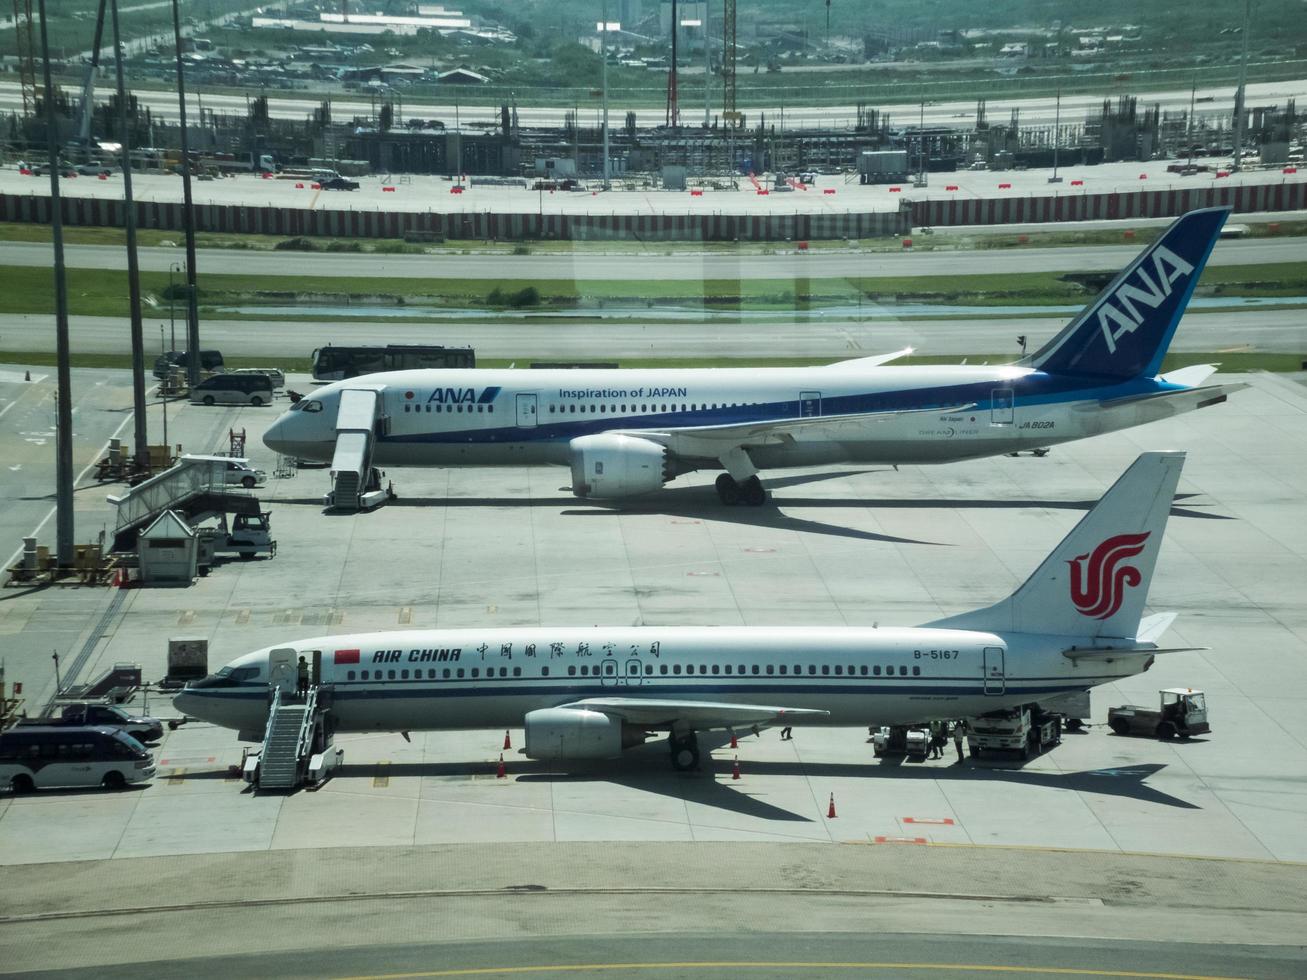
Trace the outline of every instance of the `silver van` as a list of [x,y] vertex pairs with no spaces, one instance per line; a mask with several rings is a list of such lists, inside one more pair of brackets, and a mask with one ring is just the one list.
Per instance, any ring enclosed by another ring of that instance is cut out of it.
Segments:
[[239,375],[250,374],[262,374],[268,376],[271,380],[275,391],[285,388],[285,374],[281,369],[273,367],[232,368],[226,373]]
[[272,379],[265,374],[242,374],[224,373],[207,378],[191,389],[190,400],[191,404],[215,405],[242,405],[261,406],[271,404],[274,394]]

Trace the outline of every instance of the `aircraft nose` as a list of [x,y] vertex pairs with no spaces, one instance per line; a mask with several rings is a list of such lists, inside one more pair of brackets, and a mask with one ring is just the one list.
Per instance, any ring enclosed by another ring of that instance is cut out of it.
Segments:
[[189,716],[194,705],[195,699],[186,689],[184,689],[172,699],[172,703],[175,709],[183,716]]
[[275,452],[282,453],[288,453],[288,443],[286,431],[289,420],[289,413],[284,413],[264,432],[263,441],[267,447]]

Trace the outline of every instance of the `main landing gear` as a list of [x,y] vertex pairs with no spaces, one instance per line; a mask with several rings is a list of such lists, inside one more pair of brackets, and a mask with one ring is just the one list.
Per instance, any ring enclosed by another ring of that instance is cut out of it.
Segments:
[[672,765],[675,770],[684,772],[697,769],[700,761],[700,751],[698,746],[696,733],[692,732],[680,737],[673,731],[669,736],[669,745]]
[[718,496],[722,503],[728,506],[732,506],[743,503],[749,506],[760,506],[766,502],[768,496],[758,476],[751,476],[741,483],[727,473],[722,473],[717,478],[715,485]]

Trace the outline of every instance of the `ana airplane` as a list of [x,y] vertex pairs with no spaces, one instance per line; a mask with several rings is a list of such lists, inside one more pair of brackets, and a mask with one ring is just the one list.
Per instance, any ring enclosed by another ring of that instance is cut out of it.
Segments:
[[939,463],[1040,448],[1145,423],[1222,402],[1242,385],[1205,385],[1216,366],[1199,365],[1159,375],[1162,360],[1229,210],[1215,207],[1179,218],[1062,331],[1032,355],[1008,366],[882,366],[906,351],[809,368],[594,370],[422,370],[382,373],[330,384],[296,403],[265,432],[264,443],[279,453],[326,462],[332,461],[343,392],[360,389],[379,393],[372,465],[427,466],[553,463],[571,466],[573,494],[583,498],[618,498],[655,491],[679,474],[702,469],[724,469],[715,486],[723,503],[761,504],[767,496],[757,474],[763,469],[847,462],[890,464]]
[[319,637],[248,653],[183,690],[173,701],[181,713],[240,731],[242,740],[261,740],[271,684],[293,693],[299,656],[317,663],[319,690],[329,691],[329,731],[359,732],[525,727],[527,756],[538,759],[608,759],[660,732],[668,732],[673,766],[691,769],[700,758],[696,732],[776,725],[914,724],[936,719],[968,717],[1081,691],[1149,669],[1174,614],[1141,616],[1184,458],[1175,453],[1143,453],[1021,587],[995,605],[912,628],[529,628],[402,631]]

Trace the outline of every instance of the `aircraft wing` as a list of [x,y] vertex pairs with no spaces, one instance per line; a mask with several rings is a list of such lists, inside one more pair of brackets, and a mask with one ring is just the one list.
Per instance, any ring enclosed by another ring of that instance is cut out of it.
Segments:
[[823,437],[835,441],[860,435],[860,427],[868,423],[881,422],[915,414],[936,415],[968,410],[975,407],[975,402],[965,405],[906,410],[781,419],[720,425],[678,427],[659,430],[616,430],[621,434],[657,442],[683,457],[704,456],[716,458],[733,447],[746,448],[779,442],[792,441],[797,437]]
[[876,367],[897,360],[914,352],[915,348],[908,347],[898,351],[839,361],[825,366],[829,368],[844,367]]
[[780,724],[803,718],[826,718],[830,712],[813,709],[797,709],[773,706],[681,700],[617,698],[589,698],[561,705],[560,709],[590,710],[616,717],[634,725],[660,729],[675,726],[705,730],[768,724]]

